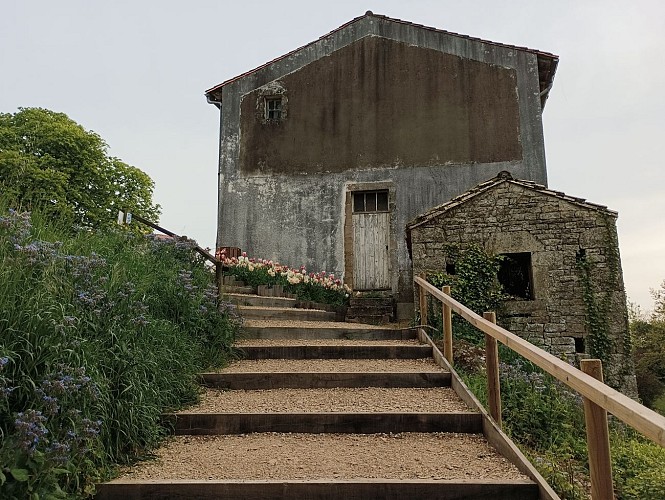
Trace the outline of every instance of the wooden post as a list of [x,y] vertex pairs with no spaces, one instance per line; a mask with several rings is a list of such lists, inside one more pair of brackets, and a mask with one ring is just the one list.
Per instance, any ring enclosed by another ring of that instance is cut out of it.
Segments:
[[221,303],[223,292],[223,265],[221,261],[215,261],[215,270],[216,280],[218,291],[218,299]]
[[[607,415],[607,411],[583,396],[585,416],[591,487],[592,499],[597,500],[614,498],[612,473]],[[596,359],[580,360],[580,370],[603,383],[602,360]]]
[[[486,363],[489,413],[501,428],[502,423],[501,414],[501,399],[500,390],[499,367],[498,344],[496,339],[485,333],[486,353]],[[493,312],[485,312],[483,315],[484,319],[496,324],[496,314]]]
[[[419,297],[420,317],[421,315],[420,323],[422,326],[426,326],[428,322],[427,319],[428,314],[427,301],[427,292],[424,287],[420,286],[419,289]],[[419,277],[426,281],[426,273],[420,273]]]
[[[442,317],[443,325],[444,349],[444,356],[451,365],[453,364],[453,348],[452,325],[452,311],[449,305],[443,303]],[[451,286],[443,286],[442,289],[443,293],[449,296],[451,295]]]

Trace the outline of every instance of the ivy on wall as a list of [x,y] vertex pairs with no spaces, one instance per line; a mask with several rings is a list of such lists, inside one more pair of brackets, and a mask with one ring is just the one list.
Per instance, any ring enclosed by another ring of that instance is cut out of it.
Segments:
[[[586,309],[586,323],[588,334],[588,353],[591,357],[600,359],[606,367],[611,363],[610,357],[613,351],[614,344],[609,334],[610,328],[610,309],[612,305],[612,297],[616,284],[619,272],[619,256],[617,236],[610,216],[605,216],[603,219],[606,230],[606,237],[604,242],[607,271],[605,279],[598,279],[597,264],[587,256],[585,251],[581,249],[577,254],[576,263],[583,290],[583,298]],[[623,344],[625,354],[630,353],[631,346],[627,323],[624,329]]]
[[[454,299],[462,303],[480,315],[487,311],[497,311],[505,297],[497,277],[502,257],[487,254],[479,245],[475,244],[463,247],[456,244],[447,244],[444,248],[448,270],[435,270],[428,272],[427,280],[439,289],[446,285],[451,286],[451,292]],[[457,315],[453,315],[454,331],[462,338],[477,343],[484,341],[484,337],[481,332]],[[429,307],[428,309],[432,315],[430,324],[440,327],[440,310]]]

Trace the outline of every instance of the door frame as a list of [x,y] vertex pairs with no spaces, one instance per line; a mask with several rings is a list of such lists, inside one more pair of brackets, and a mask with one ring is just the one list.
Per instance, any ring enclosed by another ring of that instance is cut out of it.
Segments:
[[344,283],[353,289],[354,271],[353,226],[353,193],[359,191],[388,191],[389,229],[389,249],[388,253],[390,282],[390,289],[392,293],[396,293],[398,284],[398,280],[396,228],[396,191],[395,184],[391,181],[380,181],[376,182],[353,182],[345,184],[344,225]]

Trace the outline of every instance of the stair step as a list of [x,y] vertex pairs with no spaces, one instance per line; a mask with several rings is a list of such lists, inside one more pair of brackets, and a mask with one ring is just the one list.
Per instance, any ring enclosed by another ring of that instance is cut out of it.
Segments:
[[432,356],[432,347],[424,345],[394,345],[301,345],[267,346],[258,346],[244,345],[238,346],[246,359],[254,360],[265,359],[409,359],[428,358]]
[[302,388],[365,387],[442,387],[450,385],[451,375],[447,372],[433,371],[431,372],[339,372],[271,372],[221,373],[204,373],[199,375],[200,382],[208,387],[236,390],[248,390],[290,388]]
[[255,321],[247,321],[243,327],[244,338],[265,339],[305,339],[309,338],[326,339],[364,339],[387,340],[403,340],[416,338],[416,330],[406,329],[394,329],[378,328],[372,325],[368,325],[348,323],[323,323],[316,325],[311,322],[296,322],[292,325],[277,323],[273,324],[257,325]]
[[387,324],[391,322],[391,314],[355,314],[351,312],[346,316],[345,321],[353,323],[360,323],[376,325],[380,325]]
[[420,388],[397,388],[363,387],[361,388],[287,389],[235,390],[207,389],[203,392],[201,400],[194,408],[184,411],[184,413],[281,413],[328,413],[332,412],[347,413],[393,413],[398,412],[423,413],[467,412],[472,411],[450,387]]
[[343,433],[366,434],[412,432],[433,432],[482,433],[482,417],[480,413],[466,412],[426,413],[353,413],[328,412],[324,413],[181,413],[168,415],[166,419],[174,426],[177,435],[202,435],[243,434],[261,432],[314,433]]
[[503,500],[535,500],[539,498],[538,486],[530,480],[435,480],[388,480],[374,479],[352,480],[235,481],[195,480],[134,481],[119,479],[98,486],[98,493],[95,498],[99,500],[108,500],[117,499],[124,500],[165,499],[198,499],[241,498],[247,500],[270,500],[300,498],[316,500],[336,500],[342,498],[354,499],[417,500],[449,500],[472,499]]
[[290,308],[294,307],[296,303],[296,299],[283,297],[265,297],[261,296],[236,293],[226,293],[225,296],[227,300],[239,306],[256,306],[269,307]]
[[335,321],[337,317],[337,313],[313,309],[306,309],[273,307],[251,306],[247,306],[240,305],[237,310],[245,319],[258,319],[262,320],[275,319],[285,319],[297,321]]
[[226,295],[231,294],[254,294],[256,290],[252,287],[248,286],[228,285],[222,285],[222,293]]
[[538,499],[538,488],[488,444],[482,435],[447,433],[361,434],[299,434],[253,433],[249,434],[206,436],[176,436],[157,451],[157,459],[139,464],[123,477],[100,486],[98,498],[216,498],[338,498],[362,499],[369,498],[441,498]]

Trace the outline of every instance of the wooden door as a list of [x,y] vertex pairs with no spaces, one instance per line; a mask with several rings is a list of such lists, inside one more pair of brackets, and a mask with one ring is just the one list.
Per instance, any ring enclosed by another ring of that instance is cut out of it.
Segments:
[[389,275],[390,267],[389,251],[390,233],[390,214],[388,210],[387,192],[383,191],[376,192],[354,192],[354,208],[352,217],[353,233],[353,289],[358,290],[383,290],[391,288]]

